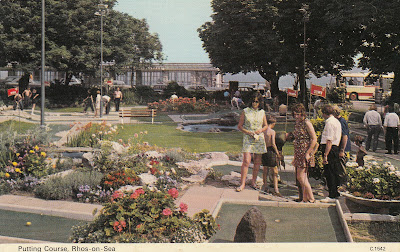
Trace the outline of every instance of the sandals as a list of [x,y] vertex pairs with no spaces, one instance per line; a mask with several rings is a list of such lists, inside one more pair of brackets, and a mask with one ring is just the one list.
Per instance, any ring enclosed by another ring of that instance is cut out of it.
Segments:
[[240,187],[236,187],[236,192],[241,192],[243,189]]
[[255,190],[260,190],[260,188],[256,185],[250,185],[251,188]]
[[278,191],[277,193],[275,192],[271,195],[279,197],[283,197]]

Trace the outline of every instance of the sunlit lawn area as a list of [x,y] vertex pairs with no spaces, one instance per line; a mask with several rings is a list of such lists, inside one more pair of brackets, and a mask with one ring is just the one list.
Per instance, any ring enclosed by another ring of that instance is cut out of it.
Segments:
[[[161,122],[161,124],[124,124],[123,129],[117,137],[126,140],[134,134],[146,131],[149,133],[143,136],[142,141],[162,147],[166,147],[175,148],[179,147],[188,151],[200,153],[203,152],[211,152],[215,151],[222,152],[229,152],[234,153],[241,152],[243,135],[240,131],[234,132],[206,133],[202,132],[187,132],[176,129],[177,125],[166,115],[156,116],[156,122]],[[285,155],[293,155],[293,147],[292,143],[287,143],[284,148]],[[286,128],[284,124],[280,124],[276,126],[276,131],[282,131]],[[150,121],[150,119],[146,117],[145,121]],[[294,127],[289,125],[288,128],[289,129]]]

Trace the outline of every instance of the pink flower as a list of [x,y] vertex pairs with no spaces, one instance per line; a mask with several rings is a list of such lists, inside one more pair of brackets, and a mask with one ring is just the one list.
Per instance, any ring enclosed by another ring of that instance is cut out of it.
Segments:
[[136,132],[134,135],[134,138],[138,138],[138,134]]
[[145,191],[141,188],[139,188],[135,190],[135,193],[139,194],[137,195],[145,194]]
[[123,219],[122,221],[121,219],[120,224],[122,227],[126,227],[126,223]]
[[164,209],[162,213],[163,213],[163,215],[167,216],[172,215],[172,212],[170,208],[165,208],[167,209]]
[[124,195],[121,191],[115,191],[112,196],[112,199],[122,198]]
[[179,193],[177,189],[175,188],[170,189],[168,190],[168,194],[173,198],[176,199],[178,197]]
[[131,194],[130,198],[132,199],[136,199],[140,196],[139,195],[136,191],[132,194]]
[[188,205],[184,203],[180,203],[180,207],[179,205],[180,209],[180,212],[185,213],[188,211]]

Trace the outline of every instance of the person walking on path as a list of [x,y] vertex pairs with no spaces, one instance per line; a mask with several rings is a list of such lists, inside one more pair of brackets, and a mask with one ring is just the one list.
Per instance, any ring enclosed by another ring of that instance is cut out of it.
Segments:
[[100,90],[97,91],[96,100],[95,109],[95,113],[94,117],[97,118],[95,117],[99,116],[100,112],[101,101],[101,97]]
[[83,113],[86,113],[89,107],[90,109],[91,107],[92,112],[94,112],[93,101],[93,97],[89,89],[87,92],[87,97],[83,100],[84,104],[84,108]]
[[292,114],[295,119],[294,131],[288,134],[288,138],[293,138],[294,152],[294,158],[292,163],[295,168],[296,174],[296,179],[298,183],[299,197],[298,201],[314,203],[315,201],[312,190],[311,186],[308,179],[308,172],[309,168],[315,166],[315,161],[314,156],[317,146],[317,137],[314,128],[312,124],[306,117],[306,112],[305,108],[303,104],[296,104],[292,109]]
[[325,126],[323,131],[321,135],[321,144],[323,156],[324,174],[326,181],[328,189],[329,195],[324,199],[320,201],[326,203],[331,203],[335,201],[340,195],[338,191],[338,188],[341,183],[340,178],[344,175],[340,173],[341,167],[339,156],[339,146],[340,144],[342,131],[340,122],[334,117],[334,108],[330,105],[325,105],[321,110],[323,118],[325,119]]
[[[349,129],[347,121],[341,116],[341,112],[342,110],[336,105],[333,106],[334,110],[334,115],[336,119],[338,119],[341,125],[341,131],[342,133],[340,142],[339,147],[339,156],[342,168],[342,174],[346,174],[346,164],[348,160],[347,154],[345,153],[349,153],[351,150],[350,132]],[[345,178],[343,177],[342,183],[345,182]]]
[[249,166],[251,161],[251,157],[253,153],[253,173],[251,187],[257,189],[256,181],[261,161],[262,154],[267,152],[265,144],[264,136],[263,132],[268,128],[268,124],[266,118],[265,111],[261,107],[262,101],[262,97],[260,93],[255,93],[251,98],[249,106],[243,110],[240,117],[238,125],[238,129],[244,133],[243,140],[243,146],[242,150],[243,154],[243,160],[241,168],[241,182],[240,186],[236,188],[237,193],[238,192],[242,191],[245,187],[246,180]]
[[375,152],[377,148],[378,143],[378,139],[382,126],[382,120],[380,115],[377,111],[377,107],[374,103],[372,106],[371,104],[369,111],[365,113],[363,120],[364,126],[365,126],[367,130],[366,149],[368,151],[369,151],[371,144],[372,136],[373,138],[372,144],[372,148],[373,152]]
[[114,93],[114,98],[115,108],[117,112],[119,111],[120,103],[122,100],[123,96],[122,92],[121,92],[119,87],[117,87],[116,91]]
[[394,111],[394,109],[391,105],[389,108],[389,113],[385,116],[384,123],[384,130],[385,140],[387,152],[386,154],[392,154],[392,148],[394,152],[394,154],[398,154],[399,138],[399,127],[400,123],[399,121],[399,117]]
[[280,157],[279,151],[275,143],[276,132],[272,129],[276,126],[276,117],[270,116],[267,120],[268,126],[267,130],[263,132],[264,134],[265,142],[267,150],[267,153],[262,154],[263,176],[263,183],[264,191],[266,191],[268,187],[267,184],[268,175],[272,175],[272,180],[274,188],[274,193],[272,194],[279,197],[283,197],[282,196],[279,191],[278,184],[278,160]]
[[37,89],[33,89],[32,92],[32,110],[31,114],[33,115],[35,110],[36,104],[38,103],[39,99],[39,97],[38,99],[39,95],[36,90]]

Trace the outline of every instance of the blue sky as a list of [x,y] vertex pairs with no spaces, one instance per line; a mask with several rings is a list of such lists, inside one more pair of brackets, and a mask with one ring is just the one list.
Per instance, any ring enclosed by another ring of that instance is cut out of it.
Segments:
[[151,33],[157,33],[163,46],[163,51],[166,56],[165,62],[184,63],[209,63],[208,54],[203,50],[201,41],[196,30],[207,21],[211,20],[210,16],[212,12],[210,4],[210,0],[119,0],[115,9],[122,12],[127,13],[136,18],[142,19],[146,19]]

